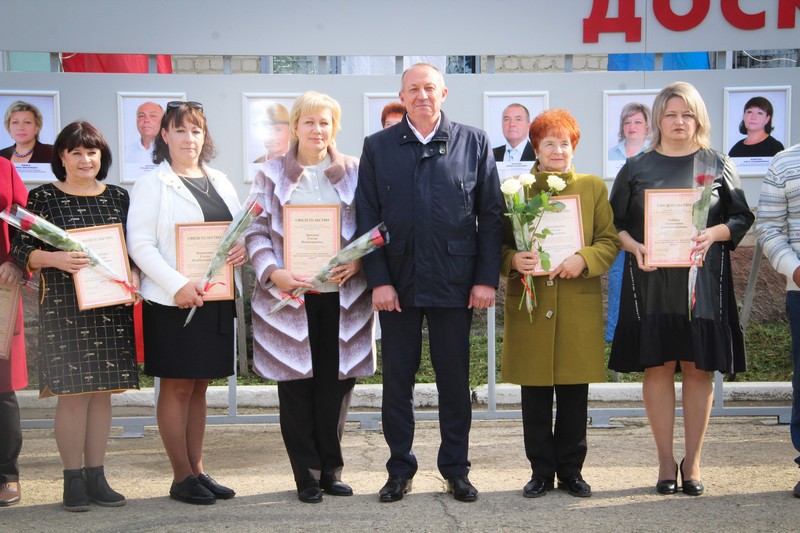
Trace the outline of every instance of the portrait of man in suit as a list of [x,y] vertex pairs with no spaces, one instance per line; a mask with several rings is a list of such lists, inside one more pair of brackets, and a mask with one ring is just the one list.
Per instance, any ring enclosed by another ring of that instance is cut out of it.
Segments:
[[501,162],[535,161],[535,155],[528,137],[529,128],[531,123],[530,111],[523,105],[517,102],[509,104],[502,112],[502,132],[507,144],[493,148],[495,161]]

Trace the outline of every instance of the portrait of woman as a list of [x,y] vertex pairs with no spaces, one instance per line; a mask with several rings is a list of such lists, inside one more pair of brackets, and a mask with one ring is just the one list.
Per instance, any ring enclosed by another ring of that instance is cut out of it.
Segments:
[[262,132],[264,147],[267,152],[254,160],[253,163],[263,163],[268,160],[281,156],[287,152],[289,148],[290,135],[289,124],[289,112],[285,106],[278,102],[274,102],[266,107],[263,120],[258,122],[258,131]]
[[[40,397],[58,396],[55,417],[55,438],[64,468],[63,507],[69,511],[87,511],[91,502],[110,507],[125,505],[125,497],[112,489],[105,478],[104,462],[111,424],[111,393],[139,388],[135,354],[132,305],[116,305],[79,311],[73,275],[90,264],[86,253],[60,251],[20,231],[13,242],[11,253],[17,263],[31,271],[40,270],[38,368]],[[56,139],[51,163],[57,182],[40,186],[29,192],[27,210],[66,230],[110,224],[126,224],[129,207],[128,192],[121,187],[103,183],[112,162],[110,147],[98,130],[88,122],[76,121],[64,128]],[[138,285],[137,271],[133,268],[133,284]]]
[[[537,157],[531,173],[537,178],[529,194],[549,189],[548,178],[555,175],[567,185],[558,195],[579,195],[585,246],[553,268],[549,275],[533,277],[537,303],[531,319],[525,306],[518,306],[524,289],[520,276],[534,273],[539,261],[538,252],[517,251],[510,222],[507,217],[501,272],[508,280],[506,287],[502,376],[504,381],[521,385],[522,409],[525,451],[531,466],[532,477],[523,489],[523,496],[531,498],[541,497],[554,488],[557,477],[558,487],[577,497],[591,497],[591,486],[582,478],[582,468],[587,452],[586,433],[589,383],[605,381],[601,276],[609,269],[619,250],[619,242],[605,184],[598,176],[576,173],[571,162],[580,137],[579,124],[565,109],[551,109],[539,114],[530,125],[529,136]],[[553,393],[556,397],[556,417],[553,429]]]
[[4,157],[15,163],[50,163],[53,155],[53,146],[39,142],[39,137],[43,124],[43,117],[41,111],[34,105],[18,99],[7,108],[4,117],[4,127],[14,141],[13,145],[0,150],[0,157]]
[[354,492],[341,478],[344,463],[341,441],[355,378],[372,375],[375,370],[372,333],[372,302],[359,261],[334,268],[327,283],[304,295],[304,306],[287,305],[273,315],[268,313],[287,294],[300,287],[311,287],[299,273],[287,270],[284,261],[284,239],[286,232],[283,213],[284,206],[339,205],[341,244],[342,248],[357,237],[354,202],[358,173],[358,158],[339,153],[334,142],[341,126],[341,109],[339,103],[328,95],[310,91],[297,98],[290,113],[291,144],[287,155],[267,161],[256,176],[251,192],[262,193],[267,207],[247,231],[245,241],[256,275],[257,282],[252,301],[254,359],[254,371],[261,376],[278,382],[281,431],[293,472],[299,501],[318,504],[325,493],[332,496],[350,496]]
[[[157,414],[159,432],[173,471],[173,481],[169,493],[171,499],[192,504],[213,504],[219,499],[233,499],[235,491],[220,484],[204,471],[203,446],[206,422],[206,390],[211,379],[231,376],[234,371],[234,300],[203,302],[204,288],[176,270],[176,223],[229,222],[241,207],[234,187],[223,173],[208,166],[216,153],[201,103],[173,101],[167,104],[155,142],[154,161],[159,167],[138,179],[133,189],[128,224],[128,245],[130,257],[141,267],[141,293],[151,303],[142,307],[146,374],[160,378]],[[248,260],[243,244],[235,244],[225,261],[238,268]],[[199,308],[190,323],[184,327],[189,309],[195,306]]]
[[772,124],[774,111],[771,102],[763,96],[756,96],[749,99],[745,105],[742,119],[739,126],[739,132],[747,136],[733,145],[728,154],[731,157],[772,157],[784,149],[784,145],[779,141],[770,135],[773,130]]
[[[712,404],[712,375],[714,371],[737,373],[746,370],[744,339],[733,288],[730,254],[746,234],[754,219],[743,192],[736,168],[728,157],[710,148],[710,122],[705,104],[697,90],[689,83],[676,82],[661,90],[654,101],[652,143],[645,152],[628,159],[618,174],[611,192],[610,200],[625,255],[618,321],[611,349],[609,368],[619,372],[644,372],[643,395],[647,415],[655,441],[659,466],[655,490],[661,494],[683,493],[697,497],[705,491],[700,474],[701,453]],[[693,187],[695,158],[716,160],[717,173],[714,180],[706,229],[694,238],[694,251],[703,255],[702,266],[697,268],[696,301],[689,302],[689,267],[655,268],[645,264],[645,191],[659,189],[689,189]],[[680,372],[684,429],[684,458],[677,463],[673,445],[676,398],[674,379]]]
[[650,114],[651,116],[650,108],[645,104],[637,102],[630,102],[624,106],[620,114],[618,139],[619,143],[610,149],[608,155],[608,160],[623,160],[633,156],[643,151],[649,144]]

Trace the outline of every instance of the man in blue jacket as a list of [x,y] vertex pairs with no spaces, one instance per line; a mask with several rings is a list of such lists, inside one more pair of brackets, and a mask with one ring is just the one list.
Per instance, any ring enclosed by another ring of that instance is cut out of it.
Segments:
[[471,395],[469,387],[469,337],[473,310],[492,307],[499,276],[503,230],[503,204],[493,154],[484,131],[450,121],[440,110],[448,93],[441,72],[430,64],[417,64],[403,72],[400,99],[407,111],[401,123],[365,138],[360,165],[356,207],[359,234],[367,231],[383,220],[392,238],[389,244],[362,259],[368,285],[372,289],[374,309],[381,312],[383,394],[382,413],[383,432],[391,453],[386,465],[390,477],[379,493],[381,502],[399,501],[409,490],[418,465],[412,448],[414,430],[413,389],[420,362],[423,318],[427,320],[431,360],[436,375],[439,403],[441,441],[437,465],[457,501],[476,501],[478,492],[469,480],[468,440],[471,421]]

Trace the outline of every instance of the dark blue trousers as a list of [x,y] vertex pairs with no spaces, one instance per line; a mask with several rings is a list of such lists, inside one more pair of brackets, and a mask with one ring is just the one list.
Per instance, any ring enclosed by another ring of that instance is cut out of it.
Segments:
[[[789,320],[792,339],[792,351],[793,377],[792,381],[793,393],[792,411],[790,425],[791,440],[796,450],[800,453],[800,291],[788,291],[786,299],[786,309]],[[795,461],[800,465],[800,457],[796,457]]]
[[469,434],[471,423],[471,392],[469,386],[469,335],[473,310],[465,308],[421,308],[404,306],[402,312],[379,312],[381,327],[383,388],[382,421],[384,436],[390,449],[390,457],[386,465],[390,475],[413,477],[419,467],[413,451],[414,425],[413,396],[416,374],[420,366],[423,318],[427,320],[429,334],[431,362],[436,375],[436,382],[439,398],[439,420],[441,440],[437,463],[440,472],[445,479],[468,474],[470,466],[468,458]]

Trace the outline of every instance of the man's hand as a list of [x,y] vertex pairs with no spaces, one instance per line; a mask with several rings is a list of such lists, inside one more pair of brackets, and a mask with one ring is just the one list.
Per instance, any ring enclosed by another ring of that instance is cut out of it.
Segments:
[[372,294],[373,308],[376,311],[393,311],[402,312],[399,304],[399,300],[396,292],[392,285],[384,285],[373,288]]
[[484,285],[474,285],[471,290],[468,308],[473,309],[485,309],[490,307],[494,304],[495,298],[495,287]]

